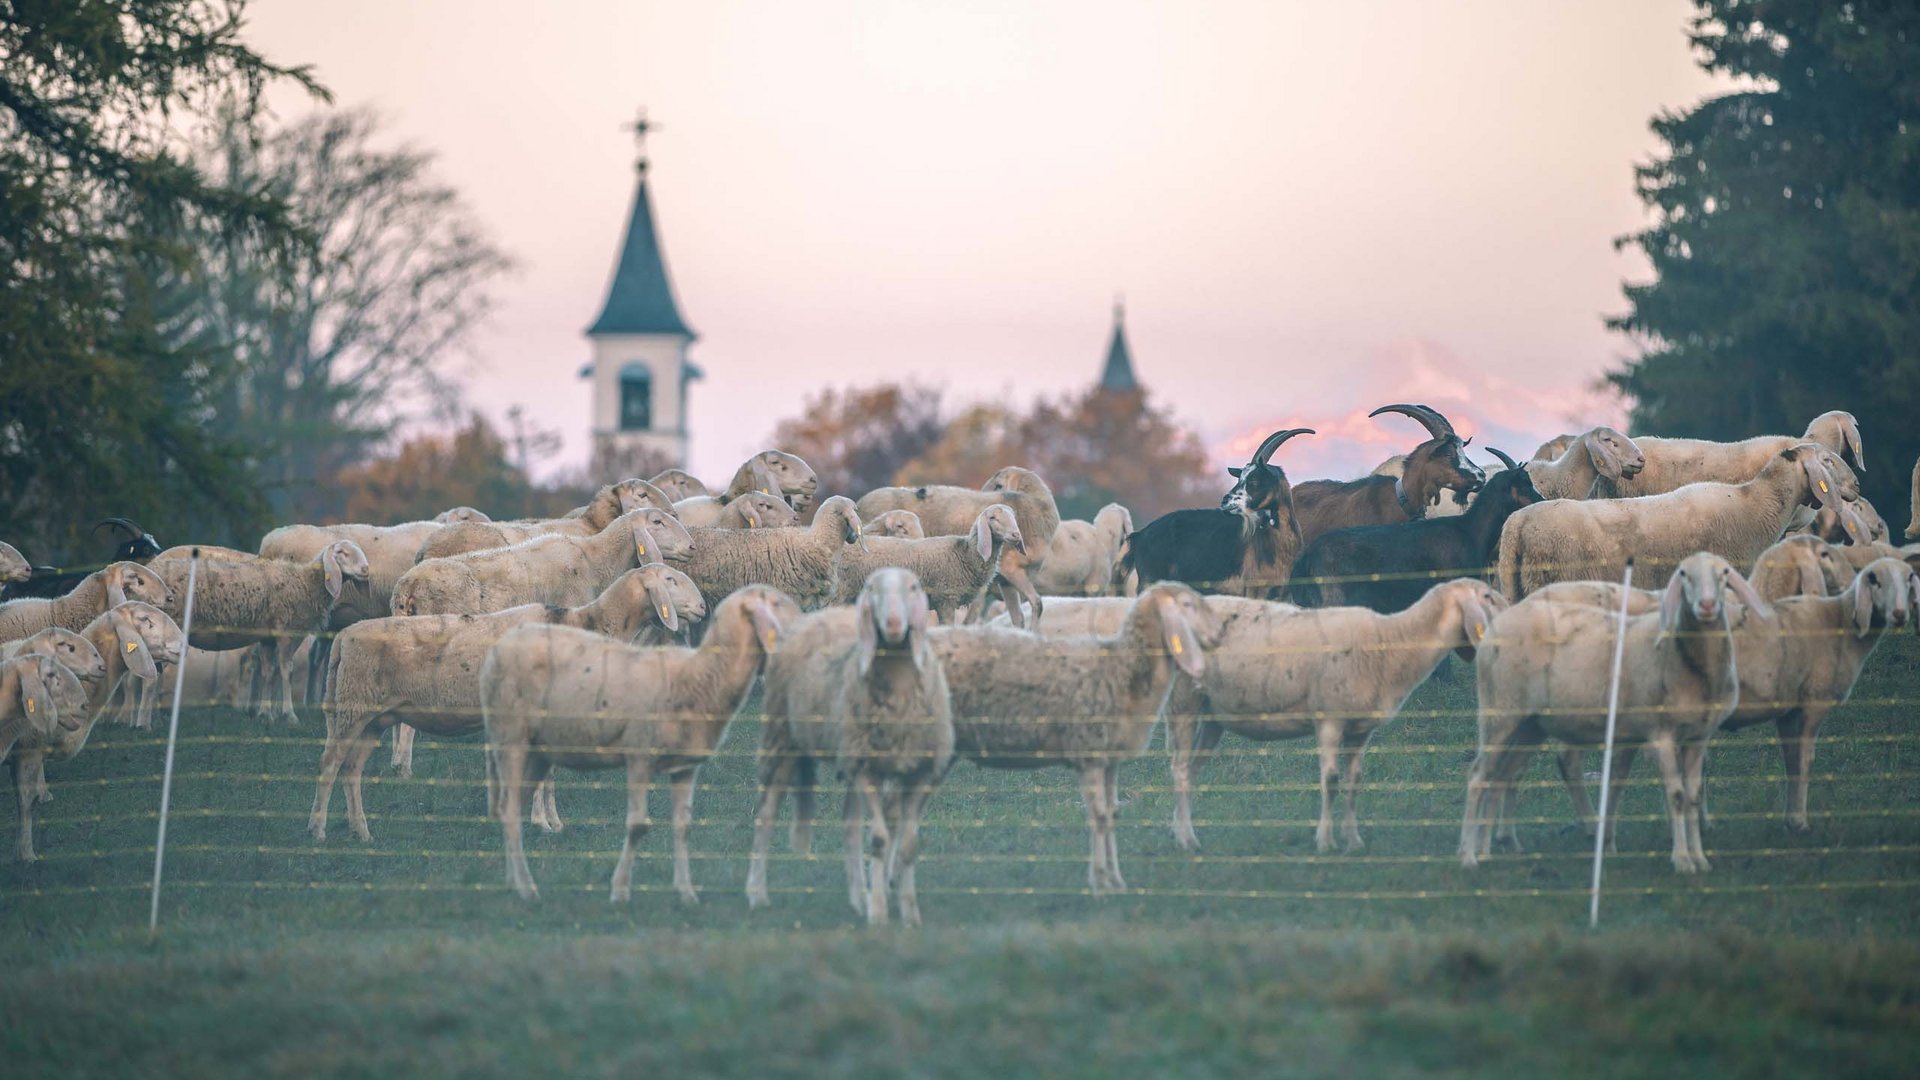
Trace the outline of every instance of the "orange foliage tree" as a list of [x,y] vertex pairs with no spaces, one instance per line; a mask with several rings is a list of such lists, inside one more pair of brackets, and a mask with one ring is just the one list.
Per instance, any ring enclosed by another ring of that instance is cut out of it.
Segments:
[[510,461],[506,440],[481,416],[475,413],[467,425],[453,434],[429,434],[406,440],[395,453],[339,470],[332,486],[342,501],[335,520],[380,524],[426,519],[454,506],[472,506],[498,519],[562,513],[574,504],[574,492],[533,487],[523,470]]
[[803,458],[815,471],[820,480],[819,499],[837,493],[854,497],[890,483],[901,463],[918,457],[942,437],[941,392],[936,388],[914,383],[884,383],[869,387],[840,390],[830,388],[807,400],[802,415],[782,421],[775,428],[772,445]]

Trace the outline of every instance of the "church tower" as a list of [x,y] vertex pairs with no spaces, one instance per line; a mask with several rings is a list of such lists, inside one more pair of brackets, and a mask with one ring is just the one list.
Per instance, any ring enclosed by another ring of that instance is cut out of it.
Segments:
[[1114,324],[1099,385],[1101,390],[1118,393],[1131,393],[1140,389],[1133,370],[1132,362],[1124,327],[1124,301],[1116,300],[1114,308]]
[[593,358],[580,374],[592,380],[593,475],[604,481],[619,475],[647,475],[666,467],[684,467],[687,460],[686,400],[688,383],[703,375],[687,358],[687,350],[696,337],[683,318],[674,295],[655,225],[649,190],[645,138],[653,127],[642,112],[632,127],[639,142],[636,189],[615,270],[601,312],[586,332]]

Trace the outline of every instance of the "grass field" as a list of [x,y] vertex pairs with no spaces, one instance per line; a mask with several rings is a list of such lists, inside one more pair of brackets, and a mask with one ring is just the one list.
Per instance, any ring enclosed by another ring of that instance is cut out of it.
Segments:
[[667,830],[647,838],[629,905],[605,899],[624,808],[617,773],[562,776],[563,835],[528,834],[541,901],[523,905],[505,889],[497,826],[486,820],[477,746],[420,741],[414,779],[369,778],[372,846],[348,838],[337,797],[331,840],[316,846],[304,832],[319,749],[317,720],[269,731],[223,709],[184,713],[159,943],[144,933],[163,744],[151,733],[104,728],[76,762],[49,771],[56,801],[41,809],[38,865],[0,858],[0,1049],[8,1076],[161,1072],[251,1076],[320,1071],[485,1074],[534,1069],[631,1074],[648,1066],[739,1073],[1077,1074],[1548,1071],[1910,1072],[1920,1043],[1920,805],[1920,646],[1905,634],[1887,641],[1821,741],[1810,834],[1788,834],[1780,823],[1779,759],[1768,728],[1719,740],[1708,759],[1714,872],[1694,881],[1671,873],[1655,787],[1644,772],[1627,796],[1619,856],[1609,859],[1603,932],[1585,931],[1590,842],[1572,830],[1550,765],[1536,762],[1522,809],[1528,850],[1468,873],[1453,858],[1473,728],[1470,671],[1423,688],[1369,756],[1359,855],[1314,855],[1315,767],[1306,745],[1229,742],[1203,777],[1195,811],[1205,855],[1187,856],[1172,844],[1166,763],[1159,751],[1123,770],[1121,860],[1134,892],[1118,899],[1085,895],[1085,822],[1069,772],[1003,773],[958,766],[931,806],[919,879],[926,931],[865,933],[846,907],[834,828],[822,828],[812,858],[775,849],[772,910],[749,913],[742,898],[758,724],[746,718],[701,777],[693,839],[698,908],[672,897]]

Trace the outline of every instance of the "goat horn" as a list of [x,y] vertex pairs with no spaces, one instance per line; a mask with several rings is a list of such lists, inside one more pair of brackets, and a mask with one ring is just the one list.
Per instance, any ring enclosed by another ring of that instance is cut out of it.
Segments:
[[1383,406],[1369,413],[1369,417],[1376,417],[1384,413],[1398,413],[1414,419],[1424,426],[1432,438],[1442,438],[1456,435],[1452,426],[1440,413],[1425,405],[1409,404],[1402,403]]
[[1285,442],[1295,436],[1305,434],[1318,434],[1312,428],[1294,428],[1274,432],[1262,443],[1251,459],[1251,464],[1264,466],[1272,454]]
[[146,533],[144,529],[136,523],[124,517],[110,517],[96,524],[93,531],[96,535],[102,528],[114,528],[124,531],[127,539],[137,539]]
[[1521,467],[1512,458],[1502,451],[1493,447],[1489,446],[1485,448],[1487,452],[1497,457],[1503,462],[1504,466],[1507,470],[1515,470]]

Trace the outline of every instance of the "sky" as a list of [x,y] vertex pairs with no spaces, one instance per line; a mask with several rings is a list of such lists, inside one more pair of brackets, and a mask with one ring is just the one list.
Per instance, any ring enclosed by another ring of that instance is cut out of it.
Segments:
[[[377,108],[395,140],[426,149],[495,241],[520,262],[496,313],[448,366],[476,408],[497,419],[514,403],[565,443],[537,472],[584,464],[589,446],[586,327],[603,301],[635,180],[630,122],[641,105],[659,127],[648,139],[656,219],[703,380],[691,390],[692,469],[719,482],[820,388],[911,378],[945,387],[951,400],[1025,401],[1081,388],[1098,376],[1119,294],[1139,379],[1225,461],[1242,459],[1268,430],[1295,425],[1320,430],[1282,451],[1293,478],[1358,475],[1424,436],[1405,417],[1364,418],[1377,404],[1418,400],[1519,458],[1554,434],[1622,417],[1592,384],[1632,348],[1602,325],[1645,264],[1611,242],[1645,223],[1631,171],[1656,151],[1648,120],[1724,89],[1692,63],[1683,0],[1567,2],[1041,2],[643,3],[579,0],[549,6],[470,0],[259,0],[248,8],[248,40],[277,63],[310,63],[341,105]],[[314,107],[285,90],[271,98],[282,120]]]

